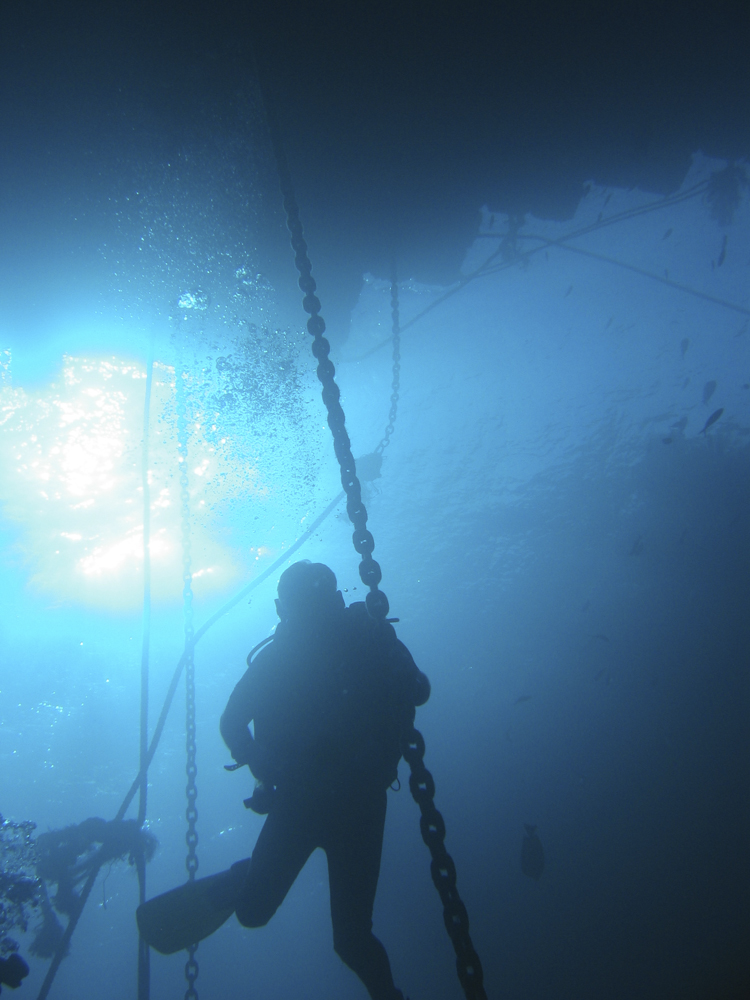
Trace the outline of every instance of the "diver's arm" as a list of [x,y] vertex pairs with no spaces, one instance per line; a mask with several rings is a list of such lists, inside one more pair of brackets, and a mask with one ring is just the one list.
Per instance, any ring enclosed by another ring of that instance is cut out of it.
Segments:
[[254,668],[250,667],[235,687],[230,697],[220,721],[220,729],[222,737],[235,761],[240,764],[251,764],[255,755],[255,743],[248,726],[253,718],[253,680]]

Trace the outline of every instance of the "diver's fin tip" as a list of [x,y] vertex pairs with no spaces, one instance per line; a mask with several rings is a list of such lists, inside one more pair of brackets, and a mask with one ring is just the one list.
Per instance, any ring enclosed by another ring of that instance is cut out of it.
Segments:
[[234,913],[236,896],[242,880],[236,871],[230,870],[185,884],[141,904],[136,911],[136,919],[141,936],[148,945],[162,954],[168,955],[185,949],[211,935]]

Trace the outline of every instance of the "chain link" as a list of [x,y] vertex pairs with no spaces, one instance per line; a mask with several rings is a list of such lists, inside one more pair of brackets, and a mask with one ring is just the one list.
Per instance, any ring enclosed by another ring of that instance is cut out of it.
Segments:
[[[323,336],[326,324],[320,314],[321,303],[315,294],[316,288],[281,138],[271,105],[266,97],[267,121],[279,173],[280,185],[301,289],[304,294],[303,307],[309,316],[306,328],[313,337],[312,352],[318,362],[317,375],[323,387],[322,395],[328,414],[328,423],[333,436],[335,453],[341,468],[341,481],[347,496],[347,511],[354,526],[353,541],[355,549],[362,557],[359,569],[362,581],[371,588],[366,599],[368,612],[375,619],[386,619],[389,607],[386,595],[377,589],[381,578],[380,566],[372,558],[374,543],[372,534],[366,528],[367,516],[346,430],[344,413],[339,402],[340,393],[334,378],[335,369],[329,358],[330,344]],[[420,830],[432,856],[431,875],[443,903],[445,925],[456,952],[458,977],[467,1000],[486,1000],[481,962],[470,939],[468,913],[457,891],[455,864],[444,847],[445,824],[433,801],[435,788],[434,781],[423,761],[425,747],[423,737],[413,726],[413,715],[402,743],[402,754],[411,768],[410,789],[421,810]],[[392,311],[394,326],[394,372],[389,422],[380,453],[386,447],[393,430],[399,395],[400,353],[400,334],[397,285],[394,272],[392,280]]]
[[421,733],[412,726],[402,742],[402,753],[410,768],[409,788],[420,809],[420,829],[422,838],[431,853],[431,876],[443,904],[444,922],[455,951],[458,977],[467,1000],[486,1000],[481,962],[470,937],[468,912],[459,895],[456,883],[456,869],[453,860],[445,848],[444,841],[446,831],[443,817],[434,805],[435,782],[431,774],[424,765],[425,744]]
[[398,288],[395,261],[392,268],[391,287],[392,334],[393,344],[393,365],[392,390],[390,400],[390,408],[384,436],[375,449],[375,453],[381,455],[389,443],[394,430],[398,407],[400,387],[400,326]]
[[198,994],[194,985],[199,973],[199,969],[198,964],[194,957],[198,946],[197,944],[193,944],[188,948],[189,957],[185,967],[185,977],[188,983],[188,987],[184,996],[184,1000],[198,1000]]
[[[187,782],[186,789],[187,805],[186,814],[187,824],[186,841],[187,847],[186,866],[189,882],[194,881],[199,865],[197,854],[198,835],[196,828],[198,813],[196,806],[197,790],[195,695],[194,639],[191,550],[190,498],[188,472],[188,446],[189,432],[185,380],[186,372],[179,372],[179,366],[176,371],[177,430],[183,564],[183,617],[184,627],[186,695],[186,768]],[[198,964],[195,958],[197,943],[189,947],[189,958],[185,967],[185,977],[188,983],[184,1000],[197,1000],[198,995],[194,984],[199,972]]]
[[347,513],[355,529],[352,536],[354,548],[361,557],[359,572],[362,582],[370,588],[366,598],[367,610],[374,619],[384,620],[388,614],[389,605],[386,595],[377,588],[383,576],[380,566],[372,557],[374,538],[367,528],[367,512],[361,497],[361,486],[356,474],[355,463],[345,425],[345,415],[339,401],[340,391],[335,380],[335,368],[329,357],[330,343],[323,335],[327,327],[320,313],[321,303],[315,294],[316,288],[293,188],[281,141],[271,119],[268,119],[279,171],[281,189],[296,266],[300,276],[298,283],[304,294],[303,307],[308,314],[307,329],[313,337],[312,352],[317,361],[317,376],[323,387],[322,396],[328,415],[328,424],[333,436],[335,453],[341,469],[341,483],[347,497]]

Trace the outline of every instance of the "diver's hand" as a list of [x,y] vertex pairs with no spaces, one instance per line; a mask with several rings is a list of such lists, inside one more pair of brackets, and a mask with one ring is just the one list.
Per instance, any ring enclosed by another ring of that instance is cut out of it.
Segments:
[[235,770],[249,764],[253,756],[254,740],[248,729],[242,735],[242,737],[232,742],[229,747],[232,756],[236,763],[236,767],[229,766],[228,769]]
[[22,981],[29,973],[29,968],[26,962],[17,954],[13,953],[6,959],[0,958],[0,983],[8,986],[13,989],[17,988],[21,985]]
[[[256,779],[263,780],[268,771],[268,756],[266,752],[248,732],[247,737],[240,746],[232,747],[232,753],[238,768],[247,765]],[[235,770],[230,765],[228,769]]]
[[270,768],[268,754],[265,748],[256,741],[254,739],[249,749],[249,756],[247,762],[251,772],[256,779],[262,782],[268,782]]

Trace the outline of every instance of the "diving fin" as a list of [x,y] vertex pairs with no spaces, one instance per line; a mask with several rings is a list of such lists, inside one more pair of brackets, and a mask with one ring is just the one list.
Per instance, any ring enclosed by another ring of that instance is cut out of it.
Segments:
[[185,884],[145,902],[137,908],[136,917],[140,934],[149,946],[163,954],[171,954],[187,948],[212,934],[233,914],[249,868],[250,858],[234,864],[231,869]]

